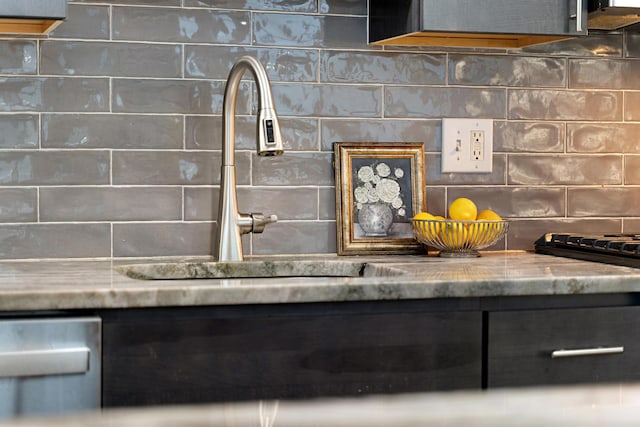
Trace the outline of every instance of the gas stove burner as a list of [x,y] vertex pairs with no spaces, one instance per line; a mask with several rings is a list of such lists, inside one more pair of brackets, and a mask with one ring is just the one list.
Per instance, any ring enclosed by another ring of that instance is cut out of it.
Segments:
[[598,262],[640,268],[640,233],[590,234],[549,233],[539,238],[535,243],[535,252],[538,253]]

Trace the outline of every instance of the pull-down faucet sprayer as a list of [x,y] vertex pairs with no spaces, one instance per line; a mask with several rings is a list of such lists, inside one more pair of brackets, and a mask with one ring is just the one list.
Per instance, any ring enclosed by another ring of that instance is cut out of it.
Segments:
[[257,87],[259,109],[257,117],[257,143],[256,148],[258,155],[263,156],[281,155],[284,151],[279,123],[272,95],[270,83],[266,71],[259,61],[249,56],[244,56],[237,61],[230,71],[226,84],[224,95],[223,114],[223,138],[221,176],[218,218],[218,233],[215,243],[214,254],[218,261],[243,261],[241,235],[251,232],[261,233],[267,224],[278,221],[276,215],[266,216],[258,213],[244,214],[238,212],[235,166],[235,109],[238,90],[242,77],[247,70],[252,73]]

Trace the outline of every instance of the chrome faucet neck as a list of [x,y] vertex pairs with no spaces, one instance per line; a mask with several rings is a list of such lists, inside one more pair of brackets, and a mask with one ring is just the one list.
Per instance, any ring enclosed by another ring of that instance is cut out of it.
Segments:
[[251,232],[261,232],[265,225],[278,220],[274,215],[266,217],[261,214],[242,214],[238,212],[235,173],[235,111],[238,91],[241,80],[246,71],[250,71],[256,83],[258,96],[257,139],[256,150],[260,156],[282,154],[283,147],[281,134],[268,76],[262,64],[253,57],[244,56],[235,63],[230,72],[225,87],[223,107],[223,138],[221,176],[218,220],[218,235],[215,241],[214,253],[218,261],[243,261],[241,235]]

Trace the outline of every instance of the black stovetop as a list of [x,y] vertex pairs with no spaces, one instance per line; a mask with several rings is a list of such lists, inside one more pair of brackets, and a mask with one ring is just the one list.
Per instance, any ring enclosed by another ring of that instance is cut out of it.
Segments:
[[640,234],[633,233],[607,234],[550,233],[549,233],[539,238],[535,243],[535,252],[545,254],[591,261],[640,268]]

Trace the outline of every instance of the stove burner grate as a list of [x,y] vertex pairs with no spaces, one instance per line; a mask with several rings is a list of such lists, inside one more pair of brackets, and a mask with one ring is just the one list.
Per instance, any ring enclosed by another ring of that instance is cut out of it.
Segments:
[[580,234],[558,233],[549,233],[540,237],[535,243],[535,252],[545,254],[625,266],[640,268],[640,234],[634,233],[606,234]]

